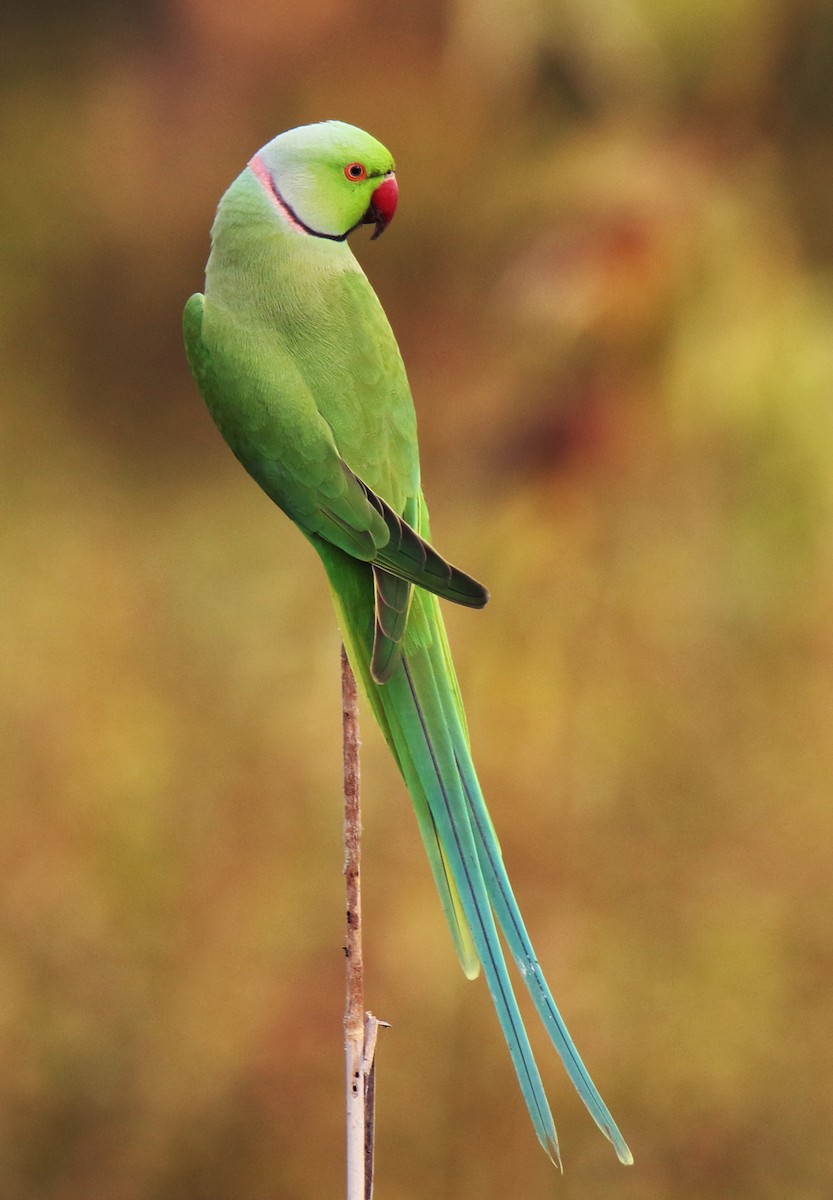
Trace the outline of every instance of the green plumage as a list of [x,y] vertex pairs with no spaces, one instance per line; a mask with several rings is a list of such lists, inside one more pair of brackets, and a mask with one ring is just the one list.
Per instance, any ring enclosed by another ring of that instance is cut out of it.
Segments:
[[473,978],[482,964],[536,1130],[548,1153],[559,1158],[554,1124],[511,986],[497,930],[499,924],[542,1018],[581,1096],[625,1163],[631,1154],[585,1070],[543,979],[511,889],[472,763],[462,704],[436,596],[473,607],[485,605],[489,594],[474,579],[450,565],[432,548],[420,480],[415,416],[408,382],[396,342],[380,304],[347,245],[346,235],[361,222],[376,222],[378,233],[390,219],[396,199],[392,158],[376,140],[351,126],[329,122],[281,134],[258,153],[222,198],[214,226],[204,295],[191,296],[184,313],[185,342],[190,364],[210,411],[232,451],[269,496],[297,523],[323,560],[350,658],[412,796],[421,832],[463,969]]

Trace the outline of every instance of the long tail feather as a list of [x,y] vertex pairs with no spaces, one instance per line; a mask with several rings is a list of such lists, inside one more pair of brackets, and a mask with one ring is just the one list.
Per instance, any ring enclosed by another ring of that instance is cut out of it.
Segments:
[[509,881],[498,842],[472,762],[460,695],[436,598],[419,589],[414,592],[407,629],[402,640],[402,657],[383,686],[375,682],[371,668],[374,641],[373,582],[369,567],[347,559],[339,552],[319,548],[328,570],[351,660],[362,680],[376,716],[408,786],[444,908],[464,970],[474,976],[480,960],[538,1138],[551,1158],[560,1164],[556,1132],[540,1076],[513,991],[498,931],[498,923],[551,1039],[583,1101],[623,1163],[633,1162],[631,1153],[589,1075],[568,1032],[539,965]]
[[545,1027],[575,1087],[599,1127],[612,1143],[620,1161],[627,1165],[633,1164],[633,1156],[595,1085],[568,1031],[543,974],[523,920],[504,865],[498,841],[477,780],[468,764],[458,762],[466,791],[478,851],[490,898],[495,910],[500,926]]
[[[454,864],[445,850],[442,838],[422,788],[415,787],[412,797],[419,826],[426,848],[445,914],[448,921],[463,970],[468,978],[475,979],[480,971],[480,958],[456,881]],[[397,758],[405,781],[419,779],[419,772],[413,761],[405,735],[395,717],[384,719],[397,745]]]
[[[404,713],[401,727],[414,761],[420,764],[417,777],[408,786],[424,790],[443,848],[452,870],[466,916],[537,1135],[548,1154],[560,1164],[555,1127],[507,970],[485,883],[451,742],[442,720],[442,707],[427,658],[420,654],[404,665],[388,685],[382,702],[389,711],[388,692],[397,716]],[[406,707],[399,695],[403,677],[411,704]]]
[[469,752],[467,735],[460,723],[456,703],[443,705],[443,713],[455,750],[455,763],[466,797],[470,821],[488,894],[509,947],[547,1031],[575,1087],[599,1127],[612,1143],[621,1162],[630,1165],[633,1161],[631,1152],[593,1082],[562,1018],[536,956],[505,868],[499,842],[479,784]]

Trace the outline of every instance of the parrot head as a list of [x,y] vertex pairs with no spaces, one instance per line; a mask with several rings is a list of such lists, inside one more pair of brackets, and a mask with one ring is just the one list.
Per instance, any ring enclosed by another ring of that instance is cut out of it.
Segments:
[[285,220],[300,232],[340,242],[362,224],[374,224],[373,238],[378,237],[388,225],[396,209],[398,192],[393,158],[383,145],[361,129],[338,121],[328,121],[292,129],[275,137],[253,156],[248,165]]

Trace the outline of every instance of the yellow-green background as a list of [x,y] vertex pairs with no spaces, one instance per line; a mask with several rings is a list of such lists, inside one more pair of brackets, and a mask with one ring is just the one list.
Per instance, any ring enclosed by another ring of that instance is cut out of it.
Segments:
[[575,1036],[636,1155],[634,1168],[621,1168],[535,1029],[567,1166],[561,1180],[536,1145],[483,983],[467,985],[454,960],[407,798],[367,717],[364,728],[367,1002],[393,1026],[380,1047],[378,1200],[565,1197],[628,1200],[826,1200],[833,1188],[833,274],[833,10],[822,0],[420,0],[419,5],[343,0],[185,0],[132,4],[17,2],[0,35],[0,726],[0,1195],[11,1200],[299,1200],[342,1195],[342,898],[338,640],[321,571],[306,543],[245,476],[215,433],[186,369],[178,332],[182,303],[200,284],[215,201],[252,152],[281,128],[334,115],[371,129],[398,157],[401,210],[383,241],[354,240],[399,336],[420,412],[425,481],[439,547],[492,588],[485,613],[447,612],[480,770],[534,939]]

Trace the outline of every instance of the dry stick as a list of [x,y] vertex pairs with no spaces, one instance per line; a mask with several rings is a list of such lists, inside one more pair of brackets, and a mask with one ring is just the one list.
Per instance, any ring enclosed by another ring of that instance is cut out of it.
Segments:
[[343,645],[341,651],[344,779],[344,831],[347,913],[345,1039],[347,1097],[347,1200],[371,1200],[373,1183],[375,1071],[375,1050],[378,1027],[384,1023],[364,1011],[360,873],[361,828],[358,710],[356,682]]

